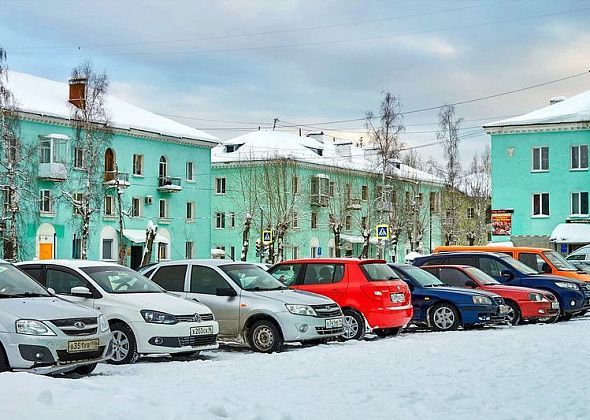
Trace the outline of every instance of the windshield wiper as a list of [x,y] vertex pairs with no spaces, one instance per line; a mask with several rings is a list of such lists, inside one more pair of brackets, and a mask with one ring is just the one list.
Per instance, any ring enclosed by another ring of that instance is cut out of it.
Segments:
[[252,291],[267,291],[280,290],[284,290],[288,289],[288,288],[284,286],[280,286],[273,288],[263,288],[256,286],[257,287],[250,288],[245,290]]
[[23,292],[25,293],[8,294],[4,293],[0,293],[0,298],[13,298],[32,297],[50,297],[50,295],[48,294],[43,294],[32,292]]

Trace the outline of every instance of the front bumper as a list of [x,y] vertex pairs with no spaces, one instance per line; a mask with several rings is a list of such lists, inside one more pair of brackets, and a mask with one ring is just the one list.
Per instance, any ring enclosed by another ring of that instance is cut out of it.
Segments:
[[558,297],[560,304],[560,308],[562,312],[569,314],[574,314],[580,312],[584,310],[590,309],[590,297],[579,291],[570,291],[566,290],[559,293],[555,293]]
[[[109,360],[112,352],[112,333],[108,331],[103,333],[85,336],[33,336],[14,333],[0,333],[0,340],[4,345],[10,368],[16,371],[26,371],[41,374],[50,374],[63,373],[73,370],[77,367]],[[68,352],[68,341],[98,340],[98,350],[74,352]],[[36,355],[41,356],[36,359]]]
[[[521,312],[521,316],[523,320],[531,320],[549,318],[559,314],[560,309],[559,306],[559,302],[556,300],[552,302],[546,301],[539,302],[533,301],[521,301],[517,302],[519,306]],[[552,306],[554,302],[556,305]]]
[[[296,315],[286,311],[284,312],[276,313],[276,317],[280,325],[285,342],[297,342],[341,336],[344,332],[344,324],[343,315],[328,318],[310,316]],[[327,327],[326,320],[341,320],[342,327]]]
[[506,324],[506,316],[502,313],[500,313],[500,307],[492,305],[463,305],[458,307],[461,313],[461,319],[464,326],[486,325],[501,324]]
[[[217,342],[217,336],[219,333],[219,327],[217,321],[189,322],[180,322],[176,324],[154,324],[141,321],[130,323],[137,341],[137,350],[139,354],[165,354],[217,349],[219,346]],[[191,335],[191,327],[207,327],[212,326],[212,334],[202,335]]]
[[402,328],[406,326],[410,321],[413,315],[413,308],[411,304],[403,306],[381,307],[365,312],[364,315],[371,329]]

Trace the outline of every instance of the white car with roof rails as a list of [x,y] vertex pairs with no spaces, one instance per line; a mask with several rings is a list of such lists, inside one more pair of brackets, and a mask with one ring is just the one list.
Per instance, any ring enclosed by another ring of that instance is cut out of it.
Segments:
[[113,263],[82,260],[43,260],[18,263],[17,266],[45,286],[52,289],[63,298],[98,310],[105,315],[113,333],[113,353],[109,363],[116,364],[133,363],[139,355],[150,354],[169,354],[173,357],[193,357],[203,350],[209,350],[218,348],[217,338],[219,327],[210,309],[200,303],[186,300],[167,292],[153,282],[129,268]]
[[5,261],[0,260],[0,372],[9,370],[20,371],[28,371],[41,374],[74,373],[85,375],[91,373],[98,363],[110,359],[112,350],[112,337],[107,320],[98,311],[68,302],[56,296],[21,271]]
[[186,298],[199,301],[211,308],[220,325],[220,340],[232,342],[246,343],[255,351],[269,353],[280,350],[285,342],[317,342],[342,335],[344,331],[343,317],[341,309],[333,300],[317,294],[289,289],[264,270],[255,264],[217,259],[209,260],[189,260],[164,262],[139,269],[139,272],[150,278],[164,288]]

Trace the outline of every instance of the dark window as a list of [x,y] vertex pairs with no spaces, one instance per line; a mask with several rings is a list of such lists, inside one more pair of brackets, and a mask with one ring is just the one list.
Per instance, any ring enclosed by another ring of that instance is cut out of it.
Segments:
[[287,286],[291,286],[296,284],[298,277],[300,271],[302,266],[301,264],[284,264],[286,265],[281,265],[274,269],[270,274]]
[[434,265],[438,265],[442,263],[442,258],[431,258],[433,259],[429,259],[422,264],[420,265],[425,266]]
[[152,268],[151,268],[143,273],[144,276],[148,278],[152,275],[152,274],[157,268],[157,266],[156,266]]
[[186,265],[171,265],[167,266],[163,266],[159,268],[152,279],[155,282],[160,286],[166,290],[171,291],[180,292],[184,291],[184,286],[185,278],[187,267]]
[[27,274],[35,279],[36,281],[41,282],[41,278],[42,268],[40,267],[18,267]]
[[445,261],[446,266],[447,265],[460,265],[475,266],[475,258],[470,256],[449,256]]
[[518,257],[518,260],[531,268],[535,270],[540,271],[537,254],[531,253],[520,253]]
[[489,275],[493,277],[500,277],[501,271],[507,268],[503,264],[496,260],[490,257],[479,257],[479,269]]
[[381,263],[370,263],[366,264],[361,264],[360,267],[368,281],[384,281],[388,280],[397,279],[397,274],[387,264]]
[[340,282],[342,280],[344,271],[344,266],[340,264],[307,264],[303,284],[306,285],[328,284]]
[[449,268],[441,268],[438,276],[441,281],[452,286],[459,287],[465,287],[465,283],[471,279],[465,274],[461,271],[457,269]]
[[218,272],[213,269],[208,267],[196,265],[192,267],[191,276],[190,292],[203,294],[216,295],[218,288],[227,288],[231,287],[228,283]]
[[87,281],[80,277],[74,274],[63,271],[49,268],[47,271],[46,278],[46,287],[51,288],[58,294],[71,295],[71,289],[75,287],[85,287],[89,288]]

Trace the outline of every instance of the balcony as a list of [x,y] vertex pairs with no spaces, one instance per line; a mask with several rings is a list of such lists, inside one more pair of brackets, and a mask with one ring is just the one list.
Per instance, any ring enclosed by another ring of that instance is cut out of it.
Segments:
[[361,208],[361,199],[357,198],[350,198],[349,200],[348,198],[347,209],[352,210],[360,210]]
[[115,187],[126,188],[130,185],[129,180],[129,173],[123,173],[115,171],[105,171],[103,177],[103,181],[106,187]]
[[66,166],[62,163],[40,163],[39,166],[38,176],[40,179],[59,182],[67,180],[67,171]]
[[393,212],[394,210],[394,204],[390,202],[386,202],[384,203],[380,201],[377,201],[376,205],[377,209],[377,211],[382,212]]
[[173,193],[178,192],[182,190],[181,182],[181,178],[175,177],[170,177],[167,176],[163,177],[158,177],[158,191],[163,192]]
[[328,206],[329,196],[328,194],[312,193],[311,196],[311,203],[310,201],[311,206],[322,207],[326,207]]

